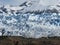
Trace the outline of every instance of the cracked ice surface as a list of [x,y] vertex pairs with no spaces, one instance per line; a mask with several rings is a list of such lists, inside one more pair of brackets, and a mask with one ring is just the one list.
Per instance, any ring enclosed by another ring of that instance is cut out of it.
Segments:
[[[4,35],[5,37],[5,35],[10,36],[21,36],[29,38],[35,38],[46,37],[50,36],[48,37],[55,36],[60,36],[60,15],[58,14],[53,13],[51,14],[46,13],[44,14],[37,14],[31,13],[33,14],[28,13],[26,14],[17,14],[19,15],[15,14],[10,15],[12,14],[8,15],[9,14],[0,14],[0,28],[4,29],[5,30]],[[2,32],[1,29],[0,32]]]

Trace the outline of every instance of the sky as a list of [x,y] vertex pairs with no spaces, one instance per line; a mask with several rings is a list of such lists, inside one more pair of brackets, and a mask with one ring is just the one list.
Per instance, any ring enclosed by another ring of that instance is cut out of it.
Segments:
[[[13,5],[19,5],[26,1],[32,1],[30,0],[0,0],[0,5],[4,5],[8,4]],[[39,4],[43,3],[41,4],[47,4],[45,5],[50,4],[55,4],[59,2],[60,2],[60,0],[31,0],[33,1],[37,1],[41,3]]]
[[4,5],[8,4],[13,5],[18,5],[24,2],[25,1],[27,0],[0,0],[0,5]]
[[[13,5],[18,5],[26,1],[32,1],[30,0],[0,0],[0,5],[4,5],[8,4]],[[31,0],[34,1],[40,1],[38,0]]]

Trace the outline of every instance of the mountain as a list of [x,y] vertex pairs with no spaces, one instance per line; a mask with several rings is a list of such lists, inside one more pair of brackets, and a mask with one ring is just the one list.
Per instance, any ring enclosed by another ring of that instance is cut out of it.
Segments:
[[[52,12],[59,13],[60,11],[60,2],[59,4],[60,1],[56,3],[55,3],[57,1],[56,0],[48,1],[50,0],[41,0],[37,1],[26,1],[21,4],[18,6],[8,5],[0,6],[3,11],[5,11],[5,13],[10,12],[16,12],[14,13],[19,12],[25,13],[28,12],[35,12],[36,13],[37,12],[41,13],[39,12],[49,12],[54,13]],[[54,3],[53,1],[54,1],[55,1]],[[43,3],[43,1],[44,1],[44,2]],[[50,5],[50,3],[51,3],[51,4]]]
[[35,1],[26,1],[19,6],[25,6],[24,10],[21,12],[29,12],[27,11],[31,12],[35,11],[33,12],[37,11],[41,11],[40,12],[44,10],[51,10],[56,9],[59,13],[60,11],[60,6],[59,8],[60,4],[59,2],[60,2],[59,0],[58,1],[56,0],[51,0],[53,1],[47,0],[39,0]]

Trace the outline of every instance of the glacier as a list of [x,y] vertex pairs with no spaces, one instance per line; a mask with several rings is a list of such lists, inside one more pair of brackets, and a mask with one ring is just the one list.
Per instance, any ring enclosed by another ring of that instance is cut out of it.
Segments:
[[[56,4],[56,2],[57,0],[52,0],[52,4],[50,1],[51,0],[46,1],[46,0],[40,0],[38,1],[27,1],[22,4],[21,4],[18,6],[6,5],[0,6],[0,36],[2,36],[2,32],[4,32],[3,36],[22,36],[28,38],[34,38],[49,37],[60,36],[60,5],[59,0],[58,1]],[[43,1],[45,2],[43,3],[42,4]]]
[[1,14],[0,12],[0,31],[1,33],[3,28],[5,30],[4,35],[5,36],[21,36],[29,38],[35,38],[48,37],[56,36],[60,36],[60,15],[55,13],[50,13],[52,14],[46,13],[39,14],[31,13],[26,13],[22,14],[24,13],[14,14],[16,13],[12,14],[7,14],[3,13]]

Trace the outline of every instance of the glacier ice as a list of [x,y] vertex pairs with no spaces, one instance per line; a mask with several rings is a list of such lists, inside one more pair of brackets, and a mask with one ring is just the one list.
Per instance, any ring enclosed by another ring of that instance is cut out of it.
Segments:
[[[5,29],[4,37],[6,34],[7,36],[23,36],[23,37],[27,37],[27,38],[40,38],[40,37],[51,37],[51,36],[60,36],[60,18],[59,17],[60,15],[59,14],[58,15],[56,13],[52,13],[52,14],[45,13],[45,14],[34,14],[33,12],[31,15],[30,13],[23,14],[23,13],[18,15],[17,14],[14,15],[14,14],[11,15],[11,14],[9,15],[8,14],[6,15],[6,14],[0,14],[0,16],[1,18],[0,18],[0,28],[4,28]],[[2,30],[0,32],[2,31]],[[7,16],[8,15],[8,16]]]
[[[40,2],[39,4],[41,5],[37,5],[37,1],[36,3],[34,2],[27,2],[27,6],[23,6],[19,7],[21,6],[15,7],[12,6],[12,7],[8,5],[6,6],[2,6],[0,9],[0,35],[2,35],[2,29],[6,30],[5,31],[4,36],[7,36],[5,35],[10,36],[21,36],[29,38],[35,38],[48,37],[56,36],[60,36],[60,9],[59,11],[60,7],[55,5],[51,5],[47,6],[43,4],[42,6]],[[31,13],[28,12],[29,10],[30,12]],[[29,13],[24,13],[27,12]],[[39,7],[41,8],[38,8]],[[36,13],[37,12],[39,13]]]

